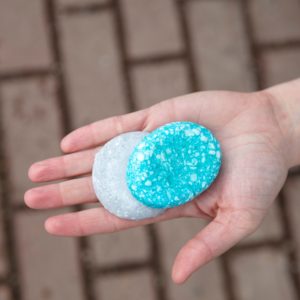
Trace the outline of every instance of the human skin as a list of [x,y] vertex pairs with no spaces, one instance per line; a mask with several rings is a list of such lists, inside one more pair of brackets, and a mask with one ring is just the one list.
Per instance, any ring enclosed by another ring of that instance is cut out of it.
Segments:
[[[151,131],[164,124],[174,121],[190,121],[202,124],[210,129],[220,141],[223,153],[223,162],[221,171],[215,183],[206,191],[192,201],[180,207],[169,209],[161,216],[140,221],[131,221],[118,218],[101,207],[54,216],[46,219],[45,228],[49,233],[62,236],[82,236],[120,231],[125,229],[175,218],[186,217],[204,218],[211,221],[199,233],[186,243],[179,252],[173,266],[172,277],[175,283],[182,283],[200,267],[226,251],[258,228],[284,183],[290,167],[300,164],[300,80],[295,80],[266,90],[252,93],[241,93],[222,91],[199,92],[164,101],[144,110],[99,121],[80,128],[67,135],[61,142],[61,148],[65,155],[35,163],[29,168],[29,178],[35,182],[61,180],[65,181],[46,185],[28,190],[25,194],[25,201],[28,206],[35,209],[43,209],[97,202],[91,183],[91,170],[95,153],[99,147],[115,136],[124,132],[140,130]],[[79,175],[86,176],[75,179]]]

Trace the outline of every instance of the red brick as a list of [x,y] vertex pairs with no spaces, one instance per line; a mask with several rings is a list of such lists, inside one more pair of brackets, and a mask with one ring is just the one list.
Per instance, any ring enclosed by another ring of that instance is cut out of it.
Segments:
[[170,295],[170,299],[175,300],[187,299],[191,300],[198,299],[204,300],[219,299],[217,300],[225,299],[223,280],[220,270],[219,261],[215,260],[199,270],[183,285],[176,285],[171,281],[170,274],[173,262],[177,253],[183,245],[199,231],[203,228],[204,222],[199,219],[178,219],[162,223],[157,225],[162,249],[162,255],[161,259],[165,272],[167,275],[167,287]]
[[50,236],[43,228],[43,222],[50,213],[23,213],[17,213],[15,218],[18,255],[18,259],[20,266],[22,294],[24,300],[31,300],[50,299],[56,300],[61,299],[84,300],[81,284],[81,276],[78,261],[77,245],[75,239]]
[[44,12],[43,1],[37,0],[26,1],[18,0],[5,0],[1,2],[0,17],[0,38],[1,42],[0,63],[0,71],[4,71],[25,68],[43,67],[47,66],[51,63],[51,59],[48,38],[48,31],[46,28]]
[[37,79],[9,82],[1,86],[3,114],[2,116],[4,124],[5,143],[6,156],[8,160],[12,191],[11,196],[14,202],[22,202],[24,191],[31,186],[26,176],[29,165],[35,161],[46,158],[50,156],[58,155],[59,151],[59,147],[58,143],[61,135],[59,118],[55,95],[56,86],[55,81],[51,78],[46,79]]
[[266,51],[263,56],[264,68],[266,80],[266,85],[271,86],[282,82],[291,80],[300,77],[300,48],[293,48],[295,49],[290,49],[279,51]]
[[250,6],[250,10],[252,14],[254,30],[256,37],[259,42],[277,42],[300,38],[300,20],[299,16],[300,8],[300,4],[298,0],[253,0],[249,2]]
[[131,262],[144,261],[148,259],[150,254],[150,247],[146,235],[145,228],[141,227],[140,228],[132,229],[117,233],[110,234],[106,235],[100,235],[94,236],[90,238],[94,260],[95,263],[100,266],[104,266],[127,262]]
[[270,209],[262,224],[260,226],[256,231],[256,232],[251,235],[241,242],[243,243],[243,244],[255,242],[262,242],[265,240],[279,240],[284,237],[283,236],[283,229],[281,225],[281,222],[279,214],[279,209],[276,201]]
[[249,48],[242,17],[240,5],[237,1],[192,1],[187,4],[188,17],[196,69],[200,81],[200,85],[205,89],[226,89],[244,91],[253,90],[255,87],[253,77],[253,73],[250,66],[250,61]]
[[189,93],[189,84],[186,66],[180,61],[175,62],[168,62],[157,64],[135,67],[132,71],[131,76],[134,86],[137,103],[138,108],[145,108],[163,100],[184,94]]
[[153,279],[149,270],[142,270],[133,272],[103,277],[99,278],[96,282],[96,293],[101,300],[117,300],[121,299],[140,300],[140,299],[147,300],[154,300],[156,299],[153,286]]
[[123,79],[121,75],[118,48],[114,34],[114,29],[111,15],[107,11],[100,14],[86,14],[75,17],[65,17],[61,19],[62,28],[63,46],[65,58],[68,83],[71,99],[71,111],[74,128],[96,120],[113,115],[124,113],[126,109],[125,99],[123,85]]
[[254,250],[250,253],[240,254],[235,257],[232,262],[232,266],[234,275],[234,279],[237,292],[237,299],[242,300],[270,299],[275,300],[289,299],[290,300],[296,300],[296,297],[293,291],[292,281],[290,279],[290,275],[288,272],[289,268],[287,258],[284,253],[274,249],[265,249],[263,250]]
[[12,299],[10,289],[6,286],[0,286],[0,299],[3,300],[10,300]]
[[129,55],[132,57],[142,57],[152,55],[162,54],[181,51],[183,46],[180,36],[180,30],[175,7],[174,1],[168,0],[154,0],[150,1],[146,0],[122,0],[122,5],[125,21],[125,26],[129,48]]
[[292,178],[288,179],[283,191],[286,198],[285,200],[287,205],[289,218],[291,225],[292,233],[295,239],[296,243],[297,265],[298,266],[294,266],[297,271],[298,277],[300,282],[300,231],[299,233],[300,223],[299,215],[300,207],[300,178],[298,177],[296,178]]

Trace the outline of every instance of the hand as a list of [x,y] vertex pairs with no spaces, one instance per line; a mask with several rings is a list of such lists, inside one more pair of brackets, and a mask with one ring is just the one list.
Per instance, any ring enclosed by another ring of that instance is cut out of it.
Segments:
[[[194,200],[180,207],[167,210],[164,214],[156,218],[139,221],[129,221],[113,216],[102,207],[50,217],[44,226],[49,233],[64,236],[78,236],[119,231],[128,228],[179,217],[197,217],[211,219],[210,223],[185,245],[180,251],[174,263],[172,277],[175,282],[182,283],[197,269],[217,256],[223,253],[255,230],[260,224],[286,179],[288,168],[288,155],[285,149],[287,138],[278,122],[274,107],[275,102],[271,93],[261,92],[247,94],[228,92],[200,92],[165,101],[144,110],[125,115],[102,120],[80,128],[71,133],[62,140],[61,147],[66,155],[33,164],[29,171],[29,178],[35,182],[53,181],[62,179],[67,181],[34,188],[25,193],[25,202],[30,208],[41,209],[70,206],[70,205],[97,202],[91,183],[91,170],[95,153],[100,146],[113,137],[124,132],[139,130],[151,131],[168,122],[184,120],[200,123],[212,130],[221,143],[223,154],[223,164],[216,182],[206,191]],[[73,176],[86,175],[76,179]]]

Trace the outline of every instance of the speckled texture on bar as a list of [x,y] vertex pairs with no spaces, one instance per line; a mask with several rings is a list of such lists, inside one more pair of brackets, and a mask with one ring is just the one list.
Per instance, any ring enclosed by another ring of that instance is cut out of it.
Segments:
[[129,159],[126,176],[128,186],[133,196],[144,205],[155,208],[166,208],[175,207],[184,204],[198,195],[208,188],[215,179],[218,174],[221,164],[221,151],[219,142],[208,129],[198,124],[190,122],[174,122],[165,125],[155,130],[143,138],[142,140],[135,148]]

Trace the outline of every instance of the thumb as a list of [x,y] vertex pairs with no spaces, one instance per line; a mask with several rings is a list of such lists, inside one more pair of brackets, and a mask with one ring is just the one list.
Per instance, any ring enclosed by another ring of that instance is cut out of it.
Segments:
[[173,265],[172,276],[174,283],[182,283],[187,280],[188,277],[199,268],[210,261],[214,258],[222,254],[256,229],[260,224],[262,219],[261,212],[250,210],[236,210],[226,211],[227,210],[219,212],[215,219],[214,219],[202,230],[193,238],[185,244],[179,252]]

